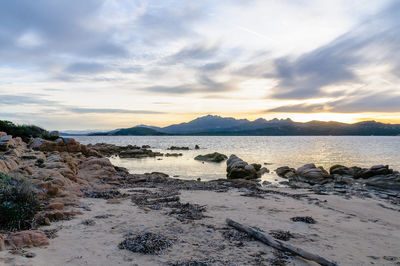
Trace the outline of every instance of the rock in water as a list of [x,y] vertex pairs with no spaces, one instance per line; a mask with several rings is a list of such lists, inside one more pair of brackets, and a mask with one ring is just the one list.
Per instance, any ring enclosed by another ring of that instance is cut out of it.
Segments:
[[332,177],[330,176],[328,172],[321,167],[316,167],[315,164],[306,164],[296,170],[296,175],[293,177],[294,181],[300,182],[304,182],[312,185],[319,184],[323,184],[332,181]]
[[216,162],[218,163],[223,161],[227,159],[227,156],[223,154],[216,152],[213,153],[204,155],[199,155],[194,158],[195,160],[211,162]]
[[227,178],[230,179],[255,179],[259,178],[259,176],[254,166],[249,164],[236,156],[232,154],[227,161]]
[[294,176],[296,171],[294,168],[289,168],[288,166],[284,166],[276,169],[275,171],[277,175],[284,178],[288,178],[288,179]]
[[388,168],[390,167],[387,165],[375,165],[368,169],[362,169],[354,174],[354,178],[359,178],[366,179],[374,176],[381,175],[386,175],[393,174],[393,170]]

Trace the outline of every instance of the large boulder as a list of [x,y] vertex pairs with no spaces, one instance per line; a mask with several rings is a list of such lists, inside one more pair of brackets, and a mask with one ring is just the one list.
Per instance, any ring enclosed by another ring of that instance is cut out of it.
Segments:
[[231,155],[227,161],[227,178],[230,179],[255,179],[259,177],[256,170],[254,166],[249,164],[241,159],[235,155]]
[[345,166],[341,165],[333,165],[330,169],[329,171],[331,175],[352,175],[353,171],[351,171],[351,169]]
[[400,175],[397,171],[393,174],[385,175],[380,175],[371,177],[364,182],[368,186],[384,190],[394,190],[398,192],[400,192]]
[[362,169],[354,173],[354,178],[358,178],[367,179],[374,176],[381,175],[388,175],[393,174],[393,170],[388,168],[390,167],[387,165],[375,165],[368,169]]
[[223,161],[229,158],[225,155],[217,152],[213,152],[215,153],[212,153],[204,155],[199,155],[194,158],[196,160],[210,162],[216,162],[218,163]]
[[280,167],[275,170],[276,174],[281,177],[286,178],[288,179],[293,177],[295,174],[296,170],[287,166],[282,166],[284,167]]
[[7,151],[11,142],[12,138],[12,136],[11,135],[8,135],[0,137],[0,151]]
[[26,230],[28,231],[23,231],[12,233],[9,234],[5,240],[5,242],[6,246],[12,249],[18,249],[28,247],[39,247],[46,246],[50,244],[49,240],[43,231],[35,230]]
[[324,184],[329,182],[332,181],[332,177],[330,176],[328,172],[321,167],[316,167],[315,164],[307,164],[301,167],[300,167],[296,170],[296,174],[293,178],[297,181],[300,182],[304,182],[312,185],[319,184]]

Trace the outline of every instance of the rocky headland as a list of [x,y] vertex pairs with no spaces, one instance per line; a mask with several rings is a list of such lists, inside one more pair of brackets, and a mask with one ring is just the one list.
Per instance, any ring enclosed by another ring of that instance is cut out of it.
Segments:
[[[323,256],[340,265],[394,265],[400,262],[398,251],[400,236],[394,233],[400,230],[400,186],[399,173],[384,165],[369,168],[347,167],[339,165],[331,167],[329,171],[311,164],[298,168],[282,167],[276,169],[276,174],[287,180],[283,182],[284,187],[263,187],[257,182],[260,176],[269,170],[258,164],[250,164],[232,154],[227,161],[227,178],[206,182],[191,180],[179,180],[162,173],[131,174],[125,169],[111,164],[107,157],[116,156],[135,158],[162,156],[150,150],[148,146],[131,146],[123,147],[107,144],[83,145],[73,139],[54,136],[54,140],[35,138],[26,141],[0,131],[0,185],[3,195],[7,194],[5,183],[17,187],[24,182],[31,184],[31,200],[38,203],[32,215],[16,224],[0,224],[0,262],[9,265],[236,265],[309,265],[310,262],[290,253],[280,251],[260,243],[245,233],[237,231],[225,223],[226,218],[234,219],[278,240]],[[11,198],[2,199],[2,210],[10,210]]]

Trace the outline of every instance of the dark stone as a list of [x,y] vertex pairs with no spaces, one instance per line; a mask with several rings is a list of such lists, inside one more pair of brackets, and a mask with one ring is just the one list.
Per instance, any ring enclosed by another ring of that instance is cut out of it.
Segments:
[[218,163],[223,161],[227,159],[227,156],[223,154],[216,152],[213,153],[204,155],[199,155],[194,158],[195,160],[211,162],[216,162]]
[[292,217],[291,220],[295,222],[303,222],[309,224],[315,224],[316,222],[312,217],[308,216],[304,216],[304,217],[299,216],[297,217]]

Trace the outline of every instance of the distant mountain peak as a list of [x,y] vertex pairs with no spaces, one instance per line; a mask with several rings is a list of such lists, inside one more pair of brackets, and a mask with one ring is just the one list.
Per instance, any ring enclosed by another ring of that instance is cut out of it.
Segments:
[[353,124],[349,124],[332,121],[328,122],[315,120],[308,122],[301,123],[292,121],[290,118],[282,119],[275,118],[268,121],[262,118],[251,121],[244,119],[236,119],[232,117],[224,117],[209,114],[190,121],[165,127],[157,127],[145,125],[138,125],[131,128],[115,130],[103,133],[110,135],[259,135],[263,136],[282,135],[400,135],[400,125],[390,124],[386,124],[374,121],[366,121]]

